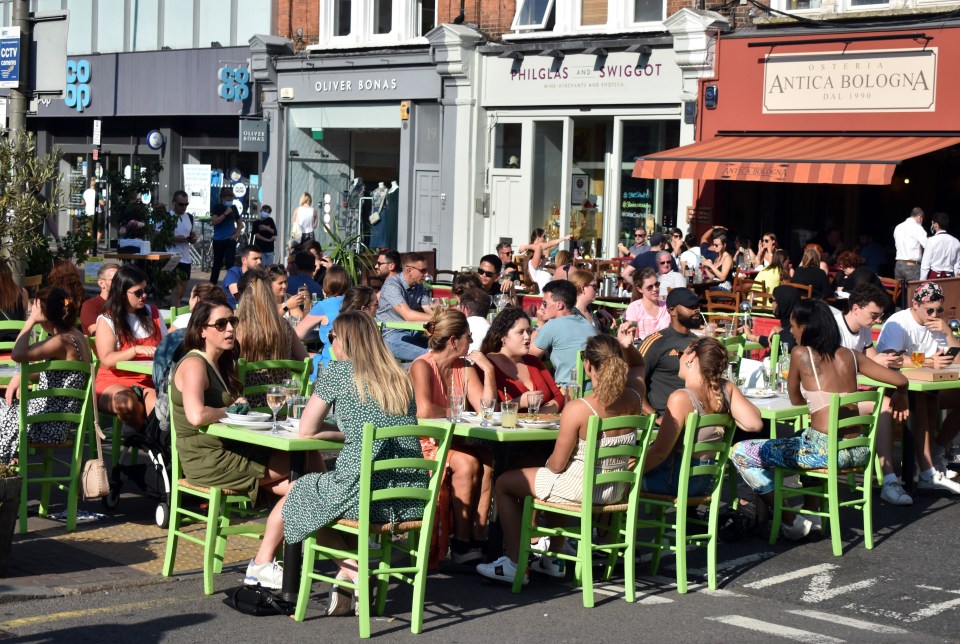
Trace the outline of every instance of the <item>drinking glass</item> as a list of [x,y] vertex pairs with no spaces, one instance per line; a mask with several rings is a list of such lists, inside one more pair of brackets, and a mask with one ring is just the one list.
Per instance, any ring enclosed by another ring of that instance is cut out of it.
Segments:
[[519,403],[514,401],[509,401],[501,403],[501,424],[504,429],[516,428]]
[[920,351],[913,351],[911,354],[912,363],[914,367],[922,367],[924,363],[925,357],[924,352]]
[[277,414],[280,408],[283,407],[287,399],[287,392],[284,387],[275,385],[268,388],[266,396],[266,400],[268,407],[272,410],[273,416],[273,420],[272,433],[279,433],[279,426],[277,420]]
[[566,402],[568,403],[581,397],[581,387],[576,381],[563,384],[563,392]]
[[528,405],[527,409],[528,413],[534,416],[538,415],[543,401],[543,391],[532,391],[527,394],[527,399]]
[[287,418],[291,418],[291,410],[292,400],[299,395],[300,389],[299,383],[294,379],[290,378],[283,381],[281,385],[287,393],[286,405],[287,409]]
[[464,394],[460,393],[452,393],[448,395],[447,420],[455,423],[460,421],[462,412],[464,407]]
[[492,421],[493,421],[497,400],[496,398],[481,398],[480,402],[481,410],[481,422],[480,426],[486,428],[490,428],[494,426]]
[[431,300],[431,306],[433,311],[441,310],[444,306],[444,298],[434,297]]
[[790,357],[785,355],[780,358],[779,365],[779,372],[780,378],[778,382],[778,389],[779,393],[786,393],[787,389],[787,384],[790,368]]

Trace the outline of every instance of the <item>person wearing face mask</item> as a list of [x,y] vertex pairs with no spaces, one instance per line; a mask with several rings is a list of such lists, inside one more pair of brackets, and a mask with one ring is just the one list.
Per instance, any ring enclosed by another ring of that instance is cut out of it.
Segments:
[[214,227],[212,244],[213,252],[213,258],[209,280],[213,285],[218,283],[221,269],[225,266],[229,268],[235,264],[236,243],[243,231],[243,223],[237,210],[233,204],[234,196],[232,188],[226,187],[220,190],[220,202],[211,209],[211,223]]
[[644,378],[647,390],[643,406],[643,414],[655,412],[659,418],[664,412],[671,393],[684,387],[684,382],[679,376],[681,356],[695,337],[691,330],[701,328],[703,321],[700,310],[701,298],[693,291],[687,288],[676,288],[667,295],[666,305],[670,318],[669,326],[648,336],[643,342],[639,350],[644,362]]
[[263,264],[268,266],[274,264],[275,244],[277,233],[277,226],[272,217],[272,206],[265,204],[260,208],[260,219],[254,225],[254,244],[262,254]]

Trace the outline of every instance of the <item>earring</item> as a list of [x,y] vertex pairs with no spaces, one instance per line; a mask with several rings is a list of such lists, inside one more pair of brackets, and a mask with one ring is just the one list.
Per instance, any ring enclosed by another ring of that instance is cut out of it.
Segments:
[[685,365],[688,369],[692,367],[692,361],[687,361],[685,364]]

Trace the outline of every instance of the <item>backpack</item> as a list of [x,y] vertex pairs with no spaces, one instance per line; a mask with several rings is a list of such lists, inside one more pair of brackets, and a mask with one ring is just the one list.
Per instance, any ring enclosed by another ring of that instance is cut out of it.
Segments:
[[253,616],[280,615],[291,616],[294,611],[294,603],[285,601],[272,591],[264,588],[258,584],[254,586],[242,586],[227,592],[227,604],[236,610],[244,614]]

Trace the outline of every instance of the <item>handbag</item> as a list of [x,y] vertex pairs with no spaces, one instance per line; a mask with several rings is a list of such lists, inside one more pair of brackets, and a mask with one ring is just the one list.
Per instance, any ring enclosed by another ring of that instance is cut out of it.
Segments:
[[90,402],[93,408],[93,420],[97,451],[97,458],[85,461],[82,469],[80,482],[81,495],[84,500],[91,500],[107,496],[110,491],[109,477],[103,458],[102,442],[105,437],[100,426],[97,405],[91,384]]

